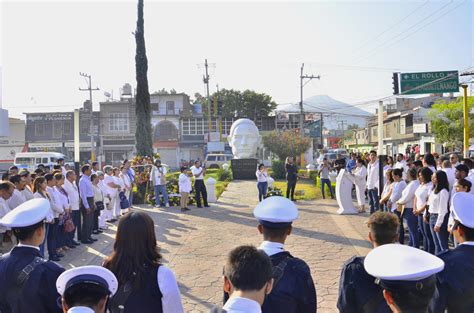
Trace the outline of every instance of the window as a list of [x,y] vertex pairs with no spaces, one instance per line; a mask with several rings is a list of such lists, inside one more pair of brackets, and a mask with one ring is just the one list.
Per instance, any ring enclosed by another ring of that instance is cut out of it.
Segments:
[[156,114],[158,114],[159,110],[159,103],[152,103],[151,105],[153,113]]
[[214,155],[208,155],[207,157],[207,161],[216,161],[216,156]]
[[64,121],[63,126],[63,134],[67,136],[68,135],[70,135],[71,131],[71,122],[69,121]]
[[173,101],[167,101],[166,104],[166,114],[169,115],[174,115],[175,113],[175,102]]
[[53,122],[53,138],[58,139],[58,138],[62,138],[63,131],[62,127],[63,128],[62,122]]
[[34,158],[24,157],[19,157],[21,158],[16,158],[15,163],[17,165],[30,165],[34,164]]
[[42,123],[36,123],[35,126],[35,135],[38,136],[44,136],[44,124]]
[[42,163],[44,164],[48,163],[48,158],[46,157],[47,158],[42,158]]
[[128,113],[110,113],[109,116],[109,131],[112,132],[128,132],[129,130],[129,126]]

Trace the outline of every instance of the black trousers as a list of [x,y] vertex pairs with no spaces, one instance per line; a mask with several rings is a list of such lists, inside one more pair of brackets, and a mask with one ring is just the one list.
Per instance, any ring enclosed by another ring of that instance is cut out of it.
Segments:
[[96,231],[99,229],[99,219],[100,211],[97,209],[95,209],[94,212],[94,223],[93,230]]
[[58,218],[55,218],[53,223],[49,224],[49,229],[47,237],[47,246],[49,258],[50,258],[56,255],[57,243],[58,225],[59,221]]
[[79,210],[73,210],[71,214],[72,216],[73,222],[76,228],[75,231],[71,233],[72,235],[72,239],[74,239],[74,234],[77,233],[77,240],[79,241],[81,240],[82,230],[81,215],[81,211]]
[[196,201],[197,207],[201,207],[201,195],[205,206],[208,206],[207,197],[207,191],[204,182],[204,180],[195,180],[194,189],[195,189]]
[[81,237],[81,241],[86,241],[91,237],[94,224],[94,198],[92,197],[88,197],[87,200],[88,203],[90,208],[89,212],[87,212],[85,207],[83,206],[81,201],[81,210],[83,221]]
[[294,200],[294,194],[296,185],[296,181],[287,181],[287,184],[286,197],[289,198],[291,192],[291,200]]

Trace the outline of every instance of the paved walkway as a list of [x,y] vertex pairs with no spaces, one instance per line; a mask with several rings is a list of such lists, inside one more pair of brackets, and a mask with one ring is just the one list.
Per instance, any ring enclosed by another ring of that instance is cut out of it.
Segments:
[[[186,312],[208,312],[211,307],[222,302],[222,269],[227,253],[234,247],[244,244],[259,245],[261,239],[256,228],[257,223],[253,217],[252,211],[257,202],[257,190],[254,182],[234,181],[229,186],[217,203],[208,208],[194,208],[183,215],[178,208],[154,209],[145,206],[140,209],[149,213],[155,221],[157,237],[167,266],[172,268],[179,282],[184,306]],[[317,290],[318,300],[318,312],[337,312],[336,307],[340,270],[343,262],[355,254],[364,255],[369,251],[369,244],[365,239],[366,235],[365,216],[340,216],[336,214],[337,206],[335,200],[323,200],[319,201],[298,202],[300,217],[294,224],[294,231],[287,241],[286,247],[292,254],[305,260],[310,266]],[[87,247],[83,245],[68,254],[60,263],[67,268],[87,264],[101,264],[103,258],[112,251],[115,230],[115,225],[99,237],[99,241]]]

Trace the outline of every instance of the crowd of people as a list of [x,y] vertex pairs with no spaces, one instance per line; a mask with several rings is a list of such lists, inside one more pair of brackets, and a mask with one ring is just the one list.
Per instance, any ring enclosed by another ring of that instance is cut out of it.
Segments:
[[[118,171],[106,166],[102,174],[94,164],[82,166],[79,187],[75,183],[75,173],[62,168],[61,164],[53,170],[33,173],[21,172],[10,171],[8,179],[0,181],[0,225],[4,239],[11,234],[15,244],[11,251],[0,257],[0,291],[0,312],[51,312],[88,313],[123,312],[184,312],[178,282],[172,270],[163,265],[152,218],[146,212],[130,210],[132,193],[125,192],[132,186],[134,172],[126,160]],[[337,306],[340,312],[449,312],[474,313],[474,298],[471,293],[474,280],[474,195],[470,194],[469,174],[472,164],[468,158],[458,163],[454,157],[449,163],[443,161],[443,170],[436,171],[437,165],[428,154],[424,156],[419,168],[400,158],[392,168],[386,168],[385,192],[378,198],[378,182],[369,180],[378,166],[376,152],[371,152],[366,184],[372,213],[368,221],[368,237],[374,248],[366,257],[353,257],[343,265]],[[259,202],[253,212],[263,241],[259,247],[241,246],[230,250],[223,271],[223,303],[211,312],[289,313],[318,311],[315,284],[308,264],[285,249],[285,242],[292,233],[293,223],[300,216],[289,189],[288,198],[273,196]],[[92,244],[105,222],[119,219],[112,253],[104,259],[102,266],[82,266],[66,271],[56,262],[67,249],[74,249],[79,243]],[[190,172],[183,166],[179,179],[180,191],[190,193],[191,176],[201,178],[206,170],[197,164]],[[155,162],[150,177],[154,186],[162,186],[166,169],[160,168],[160,162]],[[354,175],[366,166],[361,158],[355,157]],[[399,244],[404,242],[404,221],[409,229],[409,245]],[[454,174],[452,189],[446,171]],[[81,231],[77,230],[77,214],[81,219]],[[263,166],[255,175],[266,175]],[[450,233],[453,238],[454,249],[449,244]],[[46,246],[49,260],[44,259]],[[287,173],[293,173],[291,162]],[[121,177],[122,183],[113,177]],[[9,203],[16,206],[10,210]]]

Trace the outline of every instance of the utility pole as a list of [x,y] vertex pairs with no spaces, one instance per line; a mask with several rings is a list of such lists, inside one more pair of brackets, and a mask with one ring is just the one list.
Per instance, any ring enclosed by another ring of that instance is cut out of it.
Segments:
[[465,158],[469,158],[469,143],[470,135],[469,137],[470,132],[469,125],[469,115],[468,106],[467,91],[468,85],[466,84],[460,85],[463,89],[463,114],[464,130],[463,151],[464,149],[463,154]]
[[[218,116],[219,128],[219,139],[221,143],[222,141],[222,116],[220,115]],[[217,102],[219,102],[219,86],[220,85],[216,84],[217,93],[216,98],[217,96]],[[215,110],[216,110],[217,113],[219,111],[216,106]],[[219,103],[217,103],[217,106],[219,106]],[[220,111],[221,113],[223,112],[221,111]],[[222,111],[222,106],[221,109]]]
[[[300,135],[302,139],[304,136],[304,119],[305,113],[304,115],[303,100],[303,87],[309,82],[313,79],[320,79],[320,76],[309,75],[305,75],[303,74],[304,68],[304,63],[302,63],[300,75],[300,116],[299,121]],[[304,152],[301,156],[301,166],[304,166]],[[321,114],[321,142],[322,140],[322,112]],[[305,84],[304,80],[307,79],[306,83]]]
[[[97,91],[101,89],[97,88],[92,89],[91,85],[91,75],[90,75],[80,72],[80,76],[85,77],[88,82],[88,88],[82,89],[84,88],[79,88],[80,91],[89,91],[89,98],[91,107],[90,118],[90,127],[91,147],[91,162],[95,161],[94,146],[94,130],[93,125],[94,127],[93,118],[93,108],[92,95],[92,91]],[[100,120],[99,118],[98,125],[98,135],[100,139]]]
[[205,59],[205,75],[203,75],[203,81],[206,86],[207,95],[207,99],[208,121],[208,141],[210,141],[210,133],[212,128],[211,119],[211,111],[210,106],[211,108],[211,102],[209,88],[209,80],[210,78],[208,74],[208,66],[207,59]]

